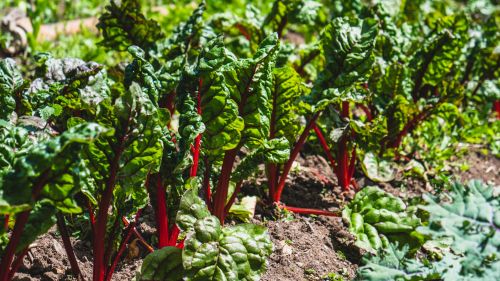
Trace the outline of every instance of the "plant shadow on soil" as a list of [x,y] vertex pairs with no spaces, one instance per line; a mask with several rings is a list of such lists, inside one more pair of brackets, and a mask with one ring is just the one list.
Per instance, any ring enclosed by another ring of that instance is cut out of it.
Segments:
[[[273,209],[259,201],[256,210],[256,215],[252,222],[267,226],[275,248],[269,259],[268,269],[262,277],[262,281],[341,280],[352,280],[356,274],[356,270],[363,252],[354,245],[355,239],[347,230],[345,223],[338,217],[330,217],[308,216],[278,213]],[[282,202],[290,206],[322,209],[332,211],[337,211],[354,196],[354,192],[343,193],[338,185],[332,170],[324,159],[318,156],[303,156],[296,160],[301,166],[292,172],[283,191]],[[72,276],[61,240],[54,227],[34,243],[14,279],[18,281],[47,280],[77,280]],[[486,156],[476,152],[471,152],[464,159],[470,163],[471,168],[467,171],[453,171],[463,180],[478,178],[497,185],[500,184],[500,160],[492,156]],[[140,252],[139,256],[125,258],[119,264],[112,280],[131,280],[140,268],[143,258],[149,253],[139,244]],[[422,181],[411,179],[403,181],[404,189],[388,184],[381,185],[386,191],[404,198],[419,196],[429,190]],[[85,280],[92,280],[92,250],[90,241],[73,241],[77,257]],[[140,219],[138,229],[148,242],[155,240],[154,214],[148,205]],[[244,184],[242,191],[243,195],[257,195],[261,198],[265,198],[262,189],[267,184],[264,174],[260,174],[257,178]],[[355,174],[356,179],[360,187],[374,184],[360,174]]]

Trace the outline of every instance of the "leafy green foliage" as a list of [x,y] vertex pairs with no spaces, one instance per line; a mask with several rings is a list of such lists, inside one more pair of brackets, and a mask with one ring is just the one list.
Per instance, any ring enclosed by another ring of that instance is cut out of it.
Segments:
[[263,40],[253,58],[249,59],[241,59],[228,65],[228,69],[224,74],[226,83],[232,98],[238,105],[239,114],[243,118],[244,124],[244,128],[242,132],[241,142],[249,146],[255,146],[269,135],[269,119],[270,115],[269,102],[270,93],[272,85],[272,71],[274,64],[275,55],[278,48],[279,44],[276,34],[273,34]]
[[[30,212],[28,219],[23,226],[24,230],[20,235],[20,240],[15,247],[18,252],[30,244],[40,235],[46,232],[55,222],[55,214],[57,210],[67,213],[79,213],[81,210],[74,197],[83,187],[86,183],[86,168],[82,160],[82,152],[84,148],[101,136],[108,133],[106,129],[96,124],[89,123],[77,126],[56,137],[29,144],[25,143],[26,139],[19,138],[28,135],[20,128],[14,129],[11,138],[4,143],[4,148],[10,149],[10,166],[4,167],[0,184],[0,214],[13,216],[22,212]],[[20,184],[23,188],[19,188]],[[2,244],[2,248],[6,245]]]
[[[470,143],[483,144],[498,155],[498,120],[491,118],[491,104],[500,99],[498,46],[499,10],[491,1],[343,1],[332,0],[220,1],[178,1],[156,8],[141,9],[142,0],[113,0],[104,10],[97,25],[102,35],[101,48],[95,48],[96,35],[84,31],[74,37],[62,36],[50,43],[40,44],[36,41],[39,24],[74,15],[92,15],[99,2],[79,3],[62,2],[61,15],[56,15],[59,5],[43,0],[26,5],[16,0],[14,4],[26,8],[36,31],[28,35],[30,47],[14,60],[24,62],[17,67],[13,59],[0,60],[0,213],[7,226],[0,230],[2,254],[0,279],[5,281],[12,258],[53,225],[55,212],[70,213],[83,221],[92,220],[94,252],[95,280],[109,279],[132,227],[122,229],[122,217],[131,217],[149,201],[156,214],[159,250],[147,257],[137,280],[258,280],[272,247],[264,228],[250,224],[223,227],[228,212],[251,217],[249,210],[232,208],[244,181],[265,164],[270,198],[277,203],[292,164],[313,129],[344,190],[352,184],[358,158],[362,157],[361,167],[371,181],[385,182],[394,180],[393,161],[425,180],[445,179],[449,173],[437,173],[432,170],[447,170],[445,159],[457,155],[456,144]],[[418,234],[414,229],[421,224],[414,208],[374,187],[363,188],[342,213],[359,245],[376,254],[360,270],[360,278],[368,280],[485,280],[494,279],[498,265],[497,198],[478,183],[469,188],[452,187],[451,202],[427,196],[430,221]],[[439,254],[441,261],[430,264],[424,258],[412,259],[415,245],[432,238],[441,245],[444,238],[452,241],[450,250]],[[25,225],[22,234],[8,228],[13,225]],[[1,35],[0,41],[8,42],[10,34]]]
[[[177,221],[180,229],[186,232],[185,245],[182,251],[182,265],[186,273],[185,280],[258,280],[265,269],[267,256],[272,252],[272,245],[265,228],[251,224],[245,224],[229,227],[222,227],[217,217],[211,215],[205,204],[198,196],[197,188],[193,187],[185,193],[181,200]],[[149,280],[147,276],[169,276],[167,280],[179,280],[180,264],[180,250],[172,247],[166,247],[149,255],[143,265],[141,272],[141,280]],[[161,264],[168,265],[167,267],[160,267]]]
[[358,22],[353,21],[346,18],[336,18],[326,27],[322,34],[321,43],[324,55],[326,59],[325,71],[318,79],[319,86],[323,89],[334,88],[342,89],[350,86],[354,83],[366,77],[370,70],[375,59],[373,52],[374,44],[378,30],[376,21],[368,18]]
[[[500,224],[500,207],[498,195],[494,195],[494,188],[479,181],[471,181],[466,185],[455,183],[451,185],[450,197],[451,202],[443,202],[436,197],[428,196],[423,197],[429,205],[419,206],[430,213],[428,226],[418,228],[418,231],[430,236],[434,239],[452,238],[451,250],[459,256],[450,256],[443,258],[444,268],[440,268],[444,280],[494,280],[499,273],[500,258],[497,256],[500,248],[500,235],[498,231]],[[446,268],[450,263],[455,266]]]
[[[52,138],[31,146],[25,151],[20,150],[19,155],[15,154],[11,169],[3,176],[1,205],[0,209],[2,214],[14,214],[32,208],[34,203],[41,201],[48,203],[66,212],[80,212],[79,208],[72,197],[81,186],[84,179],[81,172],[83,168],[81,160],[83,148],[100,136],[104,135],[107,130],[96,124],[82,124],[69,130],[58,137]],[[19,184],[25,188],[19,189]]]
[[358,268],[358,275],[356,280],[376,281],[389,280],[396,280],[400,281],[409,280],[435,280],[440,278],[440,272],[435,268],[432,265],[426,264],[421,261],[407,257],[408,251],[408,246],[406,245],[401,249],[397,245],[390,243],[387,247],[381,250],[378,255],[371,255],[364,257],[362,263],[364,265]]
[[[250,224],[246,224],[238,225],[234,227],[222,228],[217,217],[209,215],[201,215],[197,211],[197,215],[190,217],[191,224],[185,224],[180,227],[187,233],[183,255],[183,265],[187,272],[188,280],[224,280],[228,279],[249,280],[258,280],[266,265],[266,257],[270,254],[272,247],[269,237],[263,227]],[[184,200],[194,201],[191,197],[196,196],[196,190],[191,190],[186,193]],[[196,203],[189,208],[202,205],[196,209],[205,208],[203,201],[194,199]],[[181,203],[184,207],[186,204]]]
[[13,112],[16,106],[16,99],[15,101],[16,92],[20,89],[24,82],[20,72],[15,64],[14,60],[10,59],[2,59],[0,62],[0,102],[2,105],[0,111],[0,119],[8,119],[9,115]]
[[[478,181],[471,181],[467,186],[459,183],[452,183],[448,199],[440,200],[437,196],[425,195],[424,198],[429,205],[418,206],[430,213],[428,225],[418,227],[417,231],[429,236],[433,240],[429,240],[445,246],[449,245],[450,249],[442,249],[443,253],[439,261],[432,262],[425,260],[412,259],[408,251],[408,245],[400,247],[391,243],[388,248],[382,249],[377,256],[366,256],[363,260],[363,266],[358,269],[358,280],[365,280],[466,280],[494,280],[498,274],[498,267],[499,259],[497,255],[499,247],[498,222],[499,207],[497,196],[493,194],[493,188]],[[451,238],[451,243],[447,241]]]
[[143,262],[140,273],[136,277],[136,281],[147,280],[153,280],[176,281],[183,279],[182,254],[182,250],[178,248],[174,247],[165,247],[155,251],[147,256],[146,257]]
[[201,104],[202,112],[201,117],[206,129],[203,136],[204,147],[209,155],[216,155],[221,153],[221,151],[231,149],[235,147],[239,141],[244,126],[243,121],[238,115],[238,109],[237,105],[231,98],[230,92],[227,86],[222,72],[229,62],[233,61],[231,55],[224,47],[219,39],[213,39],[202,53],[197,70],[194,74],[187,73],[181,82],[178,91],[182,98],[184,105],[190,104],[194,108],[197,95],[201,95]]
[[306,93],[306,89],[302,82],[300,77],[292,67],[289,66],[273,69],[273,83],[270,101],[272,109],[270,131],[269,135],[273,138],[278,137],[285,137],[291,145],[295,140],[299,130],[297,117],[299,109],[297,104],[300,97]]
[[403,239],[409,239],[411,233],[415,228],[421,224],[420,219],[415,214],[416,208],[407,207],[401,199],[385,192],[374,186],[368,186],[357,193],[353,201],[346,206],[342,212],[342,216],[349,224],[349,231],[357,237],[357,245],[368,250],[376,250],[388,247],[388,239],[396,239],[396,236],[402,235]]
[[163,37],[161,29],[156,21],[152,20],[148,20],[141,12],[140,2],[137,0],[122,0],[120,1],[112,0],[106,8],[106,12],[101,15],[97,26],[103,34],[104,40],[100,43],[107,47],[123,51],[127,49],[129,46],[136,45],[143,49],[148,50],[154,46],[155,42]]
[[258,148],[250,154],[245,157],[238,165],[233,173],[232,177],[232,181],[239,182],[246,179],[258,170],[258,165],[261,163],[266,163],[279,164],[285,162],[288,158],[290,153],[289,144],[287,140],[283,138],[273,139],[269,141],[265,141],[262,146]]
[[277,32],[281,38],[284,29],[287,24],[302,24],[313,25],[319,18],[322,4],[320,2],[312,0],[278,0],[274,2],[271,10],[264,20],[262,25],[265,27],[269,27],[273,32]]
[[[162,153],[162,145],[160,138],[162,131],[161,127],[162,115],[138,84],[132,83],[129,89],[122,93],[112,106],[106,103],[102,104],[97,120],[104,125],[115,128],[114,134],[100,139],[91,146],[86,153],[93,180],[95,184],[87,195],[94,203],[96,199],[94,196],[110,189],[114,190],[115,196],[122,196],[123,200],[133,200],[139,203],[133,207],[138,208],[145,204],[146,196],[143,184],[149,171],[158,171]],[[118,201],[117,204],[125,204],[125,201]]]

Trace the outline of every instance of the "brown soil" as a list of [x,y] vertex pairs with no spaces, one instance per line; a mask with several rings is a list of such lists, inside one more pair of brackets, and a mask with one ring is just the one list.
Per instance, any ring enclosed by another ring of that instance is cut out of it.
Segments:
[[[349,280],[354,278],[357,266],[347,259],[345,252],[346,248],[338,247],[335,230],[343,227],[340,218],[328,221],[324,221],[305,217],[298,217],[292,220],[270,221],[267,224],[274,246],[274,251],[269,260],[268,270],[261,279],[264,281],[273,281],[277,280],[288,281],[313,280],[321,280],[330,274],[344,277]],[[353,237],[351,241],[355,241]]]
[[490,154],[486,155],[478,151],[472,151],[463,159],[468,165],[469,169],[465,171],[460,171],[457,167],[456,172],[462,181],[467,181],[473,179],[480,179],[489,184],[495,186],[500,186],[500,159]]
[[[63,247],[60,237],[56,236],[56,230],[54,229],[48,233],[39,238],[31,248],[24,260],[24,264],[20,268],[13,280],[24,281],[31,281],[38,280],[42,281],[71,280],[77,280],[73,276],[70,269],[69,263],[66,257],[66,253]],[[79,265],[85,280],[92,280],[92,270],[91,251],[90,243],[73,242],[75,253],[79,262]],[[142,263],[142,259],[134,259],[122,262],[117,268],[113,276],[112,280],[131,280]]]

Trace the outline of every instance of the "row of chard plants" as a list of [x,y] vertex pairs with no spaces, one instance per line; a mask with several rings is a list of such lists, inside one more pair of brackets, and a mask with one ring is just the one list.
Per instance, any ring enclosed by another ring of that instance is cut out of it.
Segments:
[[[110,280],[131,238],[136,236],[150,251],[136,280],[259,280],[273,247],[265,228],[254,224],[224,225],[229,211],[239,195],[243,182],[263,168],[267,177],[265,205],[294,212],[345,217],[362,245],[375,250],[387,244],[386,238],[379,238],[378,233],[410,233],[422,222],[401,201],[375,188],[363,188],[343,213],[287,206],[280,201],[291,167],[307,141],[318,147],[329,162],[343,190],[360,188],[352,177],[359,166],[371,180],[382,181],[389,176],[382,164],[384,160],[406,161],[413,155],[402,148],[405,139],[424,121],[441,114],[452,114],[478,101],[473,97],[498,91],[500,57],[498,51],[500,15],[497,8],[486,14],[467,6],[452,12],[433,6],[425,10],[409,1],[396,10],[384,1],[331,8],[325,3],[305,0],[275,1],[267,15],[249,4],[243,17],[228,13],[204,16],[207,5],[203,1],[189,18],[167,36],[159,24],[143,15],[138,0],[124,0],[119,3],[112,0],[100,17],[98,27],[103,37],[101,44],[112,51],[129,53],[130,61],[110,67],[71,58],[55,58],[44,52],[33,57],[35,70],[24,76],[13,59],[2,59],[0,65],[0,213],[4,220],[0,242],[1,248],[0,281],[12,279],[32,242],[57,223],[74,275],[81,277],[64,217],[84,216],[91,230],[93,254],[93,281]],[[135,228],[146,204],[153,206],[158,242],[151,246]],[[298,45],[288,39],[292,33],[300,33],[304,42]],[[498,97],[479,100],[492,104]],[[389,220],[381,226],[381,216]]]

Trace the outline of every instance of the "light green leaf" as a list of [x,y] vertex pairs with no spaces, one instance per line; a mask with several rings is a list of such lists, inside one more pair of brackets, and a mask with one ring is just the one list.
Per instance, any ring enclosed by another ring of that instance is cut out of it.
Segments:
[[182,249],[174,247],[164,247],[149,254],[144,260],[140,272],[136,278],[137,281],[151,281],[155,280],[168,281],[178,281],[183,280],[184,274],[182,263]]
[[367,152],[364,156],[362,163],[362,168],[366,176],[372,180],[376,182],[389,182],[393,180],[395,176],[395,170],[394,163],[385,160],[378,157],[372,152]]
[[12,59],[8,58],[6,59],[1,59],[0,62],[0,119],[8,119],[9,115],[13,112],[16,106],[15,96],[14,95],[16,90],[17,90],[23,85],[24,81],[22,77],[21,73],[17,67],[15,61]]
[[357,237],[356,245],[373,252],[379,249],[388,247],[389,240],[394,240],[392,236],[397,234],[394,239],[404,239],[409,240],[412,232],[417,226],[421,225],[420,219],[415,214],[415,209],[407,208],[403,201],[399,198],[387,193],[375,186],[364,187],[355,197],[342,211],[342,216],[349,224],[349,231]]

